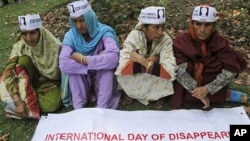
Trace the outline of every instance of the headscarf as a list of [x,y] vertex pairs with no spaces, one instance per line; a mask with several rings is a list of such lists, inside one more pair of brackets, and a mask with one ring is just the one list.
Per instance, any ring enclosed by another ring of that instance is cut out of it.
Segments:
[[[189,28],[189,32],[192,38],[199,43],[200,43],[201,52],[203,57],[207,57],[208,55],[207,50],[207,46],[205,42],[198,39],[197,38],[194,32],[192,21],[194,20],[198,21],[207,22],[215,22],[216,20],[216,14],[217,12],[215,8],[211,7],[208,5],[203,5],[199,6],[196,6],[193,11],[192,16],[192,20],[190,21]],[[197,85],[200,86],[202,81],[202,73],[204,65],[203,63],[195,63],[195,72],[194,76],[197,82]],[[206,13],[203,9],[207,10]]]
[[[196,38],[195,34],[193,30],[193,25],[194,24],[190,23],[189,28],[189,32],[192,38],[199,43],[200,43],[200,46],[203,57],[206,57],[207,55],[207,48],[206,43],[203,42],[205,41],[202,41]],[[202,75],[203,67],[203,63],[195,63],[195,74],[194,76],[197,82],[197,84],[199,87],[202,81]]]
[[83,14],[82,15],[87,25],[88,32],[92,40],[89,42],[86,41],[83,36],[78,30],[73,21],[71,17],[69,20],[71,29],[70,27],[70,29],[66,34],[63,41],[63,44],[68,45],[72,47],[74,51],[82,53],[84,55],[91,55],[94,51],[97,46],[98,43],[103,36],[107,37],[111,37],[115,39],[118,47],[119,47],[119,44],[118,39],[115,32],[114,31],[111,27],[106,25],[99,22],[95,13],[91,8],[90,10]]
[[40,36],[38,44],[34,47],[29,46],[24,40],[23,38],[20,38],[18,42],[13,45],[13,49],[11,53],[10,58],[17,56],[27,55],[28,56],[32,59],[33,63],[42,75],[46,77],[51,79],[56,80],[60,79],[60,71],[58,65],[58,59],[60,48],[60,42],[53,34],[43,27],[38,28],[40,32]]

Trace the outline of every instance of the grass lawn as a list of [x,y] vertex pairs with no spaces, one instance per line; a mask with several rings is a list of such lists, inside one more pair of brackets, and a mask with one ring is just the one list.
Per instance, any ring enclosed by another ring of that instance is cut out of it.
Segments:
[[[0,65],[0,75],[5,67],[5,63],[11,51],[12,47],[16,40],[18,35],[18,28],[17,16],[26,14],[31,13],[38,13],[42,16],[53,9],[66,5],[70,0],[22,0],[22,4],[16,4],[11,0],[9,5],[0,8],[0,54],[1,58]],[[21,120],[11,119],[5,118],[3,109],[0,106],[0,137],[5,134],[10,134],[9,139],[11,141],[27,141],[31,140],[38,122],[37,120]],[[147,1],[140,1],[140,6],[135,5],[131,6],[131,4],[123,3],[126,0],[115,1],[113,2],[121,5],[120,6],[116,6],[115,9],[113,7],[107,11],[102,11],[103,8],[101,7],[95,12],[100,15],[104,17],[102,20],[112,23],[116,29],[120,28],[120,22],[127,21],[121,18],[128,19],[127,15],[120,14],[124,8],[120,8],[123,6],[127,8],[131,8],[131,10],[126,11],[130,16],[139,11],[140,7]],[[119,106],[118,110],[149,110],[169,110],[169,105],[167,104],[168,98],[162,99],[158,101],[153,102],[146,106],[141,104],[134,100],[129,99],[126,97],[122,97],[124,103],[121,103],[121,106]],[[171,26],[175,25],[179,29],[183,28],[182,24],[187,24],[184,22],[177,24],[173,22],[168,19],[167,28],[170,33]],[[250,86],[243,86],[232,84],[231,88],[235,89],[239,89],[245,92],[250,92]],[[236,103],[231,103],[227,102],[223,105],[214,105],[214,107],[230,107],[239,106],[242,104]],[[58,113],[65,112],[72,110],[72,108],[63,108],[58,111]],[[171,16],[174,18],[180,17],[179,15],[173,12]],[[115,12],[117,12],[115,16],[119,17],[105,17],[106,16],[111,16]],[[173,8],[171,10],[177,10],[179,9]],[[163,1],[164,5],[167,0]],[[133,8],[137,6],[137,9]],[[155,0],[150,1],[156,2]],[[101,5],[105,3],[100,3]],[[121,10],[119,12],[116,10]],[[183,19],[179,21],[184,21]],[[177,1],[171,0],[175,2]],[[185,17],[185,15],[181,17]],[[109,19],[116,19],[112,20]],[[172,11],[166,11],[171,12]]]

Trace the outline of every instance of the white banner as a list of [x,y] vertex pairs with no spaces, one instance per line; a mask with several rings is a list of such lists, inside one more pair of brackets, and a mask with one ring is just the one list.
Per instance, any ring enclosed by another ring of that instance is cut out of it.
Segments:
[[229,141],[229,134],[230,125],[236,124],[245,125],[249,125],[250,121],[242,106],[232,108],[216,108],[209,111],[195,110],[183,110],[161,111],[146,110],[144,111],[123,111],[107,109],[91,108],[85,108],[61,114],[50,114],[47,116],[42,116],[35,131],[32,141],[211,141]]

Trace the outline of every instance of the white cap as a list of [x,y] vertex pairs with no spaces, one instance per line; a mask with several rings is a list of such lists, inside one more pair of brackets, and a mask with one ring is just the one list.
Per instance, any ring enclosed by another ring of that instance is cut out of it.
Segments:
[[42,25],[41,19],[39,14],[32,14],[34,15],[19,16],[18,17],[19,25],[21,30],[31,30],[40,28]]
[[74,18],[78,17],[90,10],[92,9],[90,4],[89,4],[87,0],[78,0],[80,1],[76,1],[69,4],[67,6],[68,9],[71,17]]
[[165,17],[165,9],[166,8],[162,7],[151,6],[141,10],[141,12],[139,16],[139,21],[143,23],[144,24],[161,24],[165,23],[166,18]]
[[216,17],[217,11],[214,7],[203,5],[205,6],[196,6],[193,11],[192,16],[192,20],[206,22],[214,22],[216,21]]

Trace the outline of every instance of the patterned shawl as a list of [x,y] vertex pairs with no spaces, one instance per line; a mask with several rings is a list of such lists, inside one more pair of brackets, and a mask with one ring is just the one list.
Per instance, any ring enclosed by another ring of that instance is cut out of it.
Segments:
[[[121,71],[130,59],[131,52],[134,50],[138,50],[139,53],[144,56],[147,57],[147,41],[144,33],[142,30],[141,26],[141,22],[140,22],[136,25],[135,30],[134,30],[130,32],[124,43],[124,47],[123,48],[120,52],[120,56],[119,65],[115,73],[117,75],[121,75]],[[172,45],[172,40],[170,36],[169,36],[164,32],[162,37],[160,41],[154,41],[152,44],[152,48],[150,53],[149,56],[158,55],[160,55],[160,60],[159,64],[160,64],[165,68],[171,76],[171,80],[175,80],[175,74],[176,68],[175,59],[173,54]]]
[[26,44],[26,43],[23,38],[20,38],[18,42],[13,45],[13,48],[11,53],[10,58],[17,56],[27,55],[28,56],[32,59],[33,63],[42,75],[48,78],[53,80],[57,80],[60,79],[60,71],[58,65],[58,57],[60,49],[61,44],[59,40],[55,38],[55,36],[45,28],[42,27],[38,30],[40,30],[40,38],[38,43],[36,47],[32,47]]

